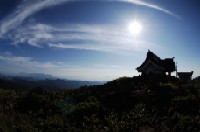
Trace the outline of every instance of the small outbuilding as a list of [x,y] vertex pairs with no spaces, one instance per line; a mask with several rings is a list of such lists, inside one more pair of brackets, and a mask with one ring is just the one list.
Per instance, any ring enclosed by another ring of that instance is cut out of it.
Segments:
[[189,72],[178,72],[177,74],[179,78],[180,81],[183,82],[190,82],[192,78],[193,72],[193,71]]

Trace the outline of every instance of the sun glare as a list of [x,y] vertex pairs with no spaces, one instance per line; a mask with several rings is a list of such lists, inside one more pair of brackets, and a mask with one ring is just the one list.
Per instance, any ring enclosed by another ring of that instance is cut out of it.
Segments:
[[142,25],[138,22],[135,21],[133,22],[128,25],[128,29],[131,34],[135,35],[139,35],[141,33],[142,29]]

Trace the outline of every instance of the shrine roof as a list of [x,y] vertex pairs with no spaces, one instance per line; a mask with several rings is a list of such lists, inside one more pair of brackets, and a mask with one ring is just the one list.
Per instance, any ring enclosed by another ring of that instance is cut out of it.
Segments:
[[149,60],[158,66],[164,68],[166,72],[170,71],[169,72],[175,71],[175,63],[173,59],[174,58],[168,58],[162,59],[155,54],[149,50],[148,50],[146,59],[145,60],[141,65],[141,66],[136,68],[139,72],[140,70],[140,69],[144,67]]

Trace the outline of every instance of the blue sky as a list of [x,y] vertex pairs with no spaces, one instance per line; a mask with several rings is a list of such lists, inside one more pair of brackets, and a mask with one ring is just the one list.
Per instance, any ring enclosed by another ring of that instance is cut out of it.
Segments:
[[[138,72],[135,70],[145,59],[148,48],[162,58],[175,57],[175,61],[178,62],[178,71],[194,71],[194,77],[200,74],[199,50],[200,38],[200,14],[200,0],[174,0],[169,2],[168,0],[55,0],[20,0],[16,1],[10,0],[0,0],[0,73],[9,74],[36,73],[41,73],[69,79],[84,80],[111,80],[123,76],[131,76],[138,75]],[[141,33],[137,35],[132,34],[128,29],[128,25],[136,20],[142,27]]]

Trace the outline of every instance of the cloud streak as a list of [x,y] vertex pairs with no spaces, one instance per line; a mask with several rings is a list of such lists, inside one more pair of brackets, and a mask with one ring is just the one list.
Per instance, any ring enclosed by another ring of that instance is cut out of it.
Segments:
[[121,25],[101,24],[87,25],[89,24],[73,24],[57,25],[35,24],[31,24],[20,28],[16,30],[16,31],[9,35],[9,39],[13,41],[11,42],[16,45],[23,44],[28,44],[32,46],[41,47],[41,48],[47,46],[51,48],[72,49],[91,50],[95,51],[108,52],[123,53],[127,53],[135,51],[147,50],[149,47],[158,48],[156,44],[140,39],[140,37],[135,37],[131,35],[128,31],[127,27]]
[[19,44],[23,44],[25,43],[30,45],[33,46],[37,47],[42,48],[42,45],[40,45],[44,42],[46,42],[46,40],[53,39],[53,34],[49,33],[52,29],[51,30],[51,26],[44,24],[32,24],[30,25],[22,26],[22,27],[15,30],[7,36],[12,42],[12,44],[16,45]]
[[[20,25],[25,19],[39,11],[46,8],[53,6],[59,5],[67,2],[80,1],[82,0],[34,0],[30,2],[25,1],[20,4],[16,9],[15,12],[14,12],[1,21],[0,26],[0,38],[2,38],[4,34],[8,33],[10,30],[14,29]],[[170,11],[163,8],[157,5],[151,4],[148,3],[140,0],[108,0],[110,1],[127,2],[132,4],[137,5],[148,7],[153,9],[158,10],[174,17],[179,18],[180,18],[179,16],[175,14]],[[98,1],[108,1],[106,0],[95,0]],[[87,1],[91,1],[89,0],[84,0]]]
[[130,3],[137,5],[148,7],[152,9],[154,9],[165,13],[178,19],[180,19],[182,18],[178,15],[172,12],[157,5],[148,3],[141,0],[110,0],[113,1],[118,1]]
[[[14,13],[13,13],[8,16],[1,22],[0,29],[0,37],[6,33],[10,30],[15,28],[21,24],[25,19],[31,15],[32,15],[41,10],[49,7],[61,4],[65,2],[69,2],[70,0],[38,0],[33,0],[33,3],[27,3],[27,1],[25,1],[20,5],[17,8]],[[74,1],[76,0],[72,0]]]

